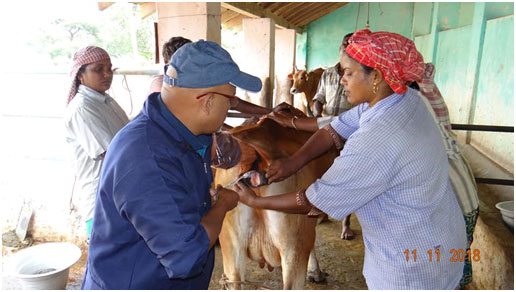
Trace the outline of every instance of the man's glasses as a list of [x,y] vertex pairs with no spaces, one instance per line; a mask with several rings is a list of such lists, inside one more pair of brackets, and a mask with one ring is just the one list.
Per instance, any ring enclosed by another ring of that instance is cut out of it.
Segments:
[[238,104],[239,100],[240,99],[236,96],[229,95],[221,93],[215,92],[209,92],[207,93],[206,93],[196,97],[196,99],[198,99],[205,96],[209,94],[216,94],[221,95],[229,99],[231,108],[233,108]]

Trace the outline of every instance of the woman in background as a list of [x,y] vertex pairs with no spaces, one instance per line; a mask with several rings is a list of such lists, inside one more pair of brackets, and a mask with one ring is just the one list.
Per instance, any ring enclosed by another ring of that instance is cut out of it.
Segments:
[[91,231],[94,205],[102,162],[109,145],[116,133],[129,122],[127,115],[114,99],[105,92],[111,87],[113,76],[112,66],[110,57],[104,49],[94,46],[88,46],[79,50],[74,54],[71,74],[71,85],[67,101],[67,107],[64,120],[66,129],[66,140],[73,154],[76,179],[73,192],[78,196],[79,212],[86,226],[86,230],[89,238]]

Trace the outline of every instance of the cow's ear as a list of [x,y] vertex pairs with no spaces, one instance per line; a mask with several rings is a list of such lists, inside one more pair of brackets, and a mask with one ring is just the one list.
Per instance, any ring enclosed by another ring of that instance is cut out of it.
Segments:
[[293,74],[291,73],[289,74],[288,74],[287,78],[291,80],[293,79]]

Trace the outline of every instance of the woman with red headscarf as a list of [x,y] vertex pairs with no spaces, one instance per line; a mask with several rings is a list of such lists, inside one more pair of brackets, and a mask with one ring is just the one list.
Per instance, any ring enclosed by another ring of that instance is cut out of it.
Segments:
[[355,33],[349,40],[345,53],[341,54],[340,64],[344,72],[341,82],[349,102],[358,106],[342,114],[329,125],[316,132],[299,151],[290,157],[271,163],[267,175],[270,181],[280,180],[289,175],[284,170],[285,165],[293,165],[298,169],[333,146],[342,147],[342,140],[346,138],[346,144],[330,168],[324,175],[305,190],[275,196],[257,197],[252,190],[240,183],[236,186],[241,202],[255,208],[269,209],[295,213],[306,213],[316,215],[323,211],[336,219],[341,219],[354,211],[361,224],[365,248],[363,273],[369,289],[456,289],[461,278],[464,263],[452,255],[454,251],[465,251],[467,246],[464,219],[448,177],[448,161],[439,130],[418,93],[405,85],[421,78],[424,71],[423,59],[411,40],[394,33],[363,30]]
[[73,192],[78,196],[79,212],[86,225],[86,229],[89,237],[91,230],[94,205],[102,162],[109,144],[117,132],[129,122],[127,115],[114,99],[109,96],[106,92],[111,86],[113,75],[111,60],[107,52],[100,47],[88,46],[77,51],[73,58],[73,64],[71,72],[71,85],[67,101],[67,107],[65,115],[66,139],[73,154],[76,173],[76,179]]

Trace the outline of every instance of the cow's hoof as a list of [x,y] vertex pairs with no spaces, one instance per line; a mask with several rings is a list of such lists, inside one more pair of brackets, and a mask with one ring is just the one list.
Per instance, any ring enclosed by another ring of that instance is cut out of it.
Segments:
[[307,274],[307,279],[309,282],[316,283],[321,283],[326,281],[326,277],[329,275],[326,272],[319,270],[316,271],[308,271]]
[[345,228],[342,232],[340,238],[344,240],[353,240],[355,237],[355,235],[353,231],[349,228]]

